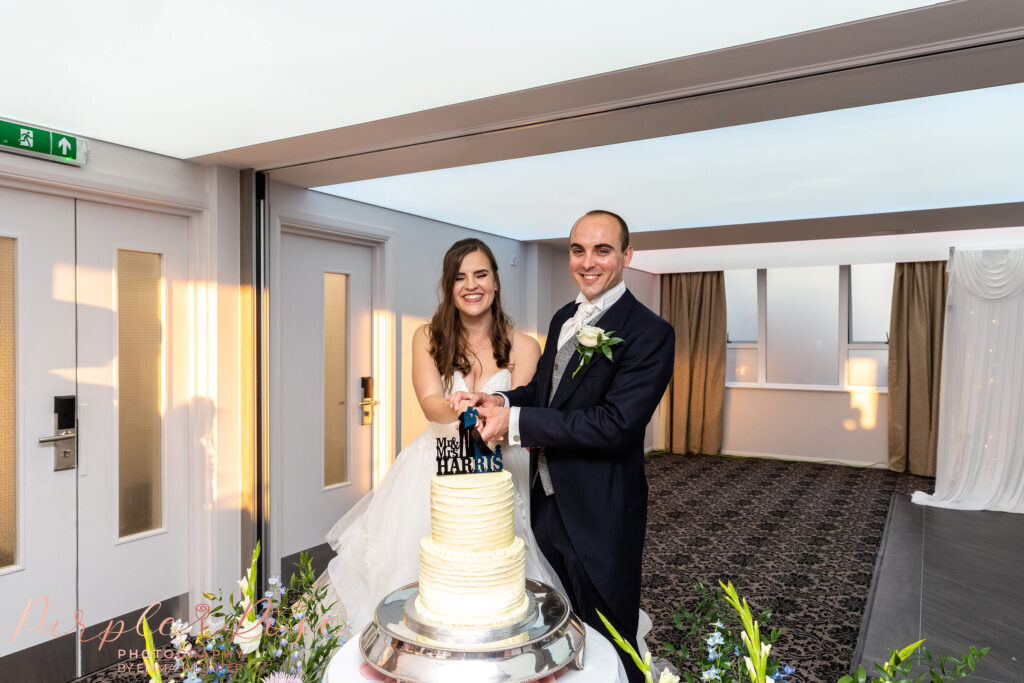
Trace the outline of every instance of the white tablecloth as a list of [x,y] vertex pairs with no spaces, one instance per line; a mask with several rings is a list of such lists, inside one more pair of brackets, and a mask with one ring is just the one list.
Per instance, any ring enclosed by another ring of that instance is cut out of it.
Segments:
[[[577,670],[570,667],[565,674],[558,677],[558,683],[626,683],[626,676],[615,650],[615,646],[588,625],[586,625],[586,647],[584,657],[585,670]],[[370,679],[364,678],[359,672],[359,666],[364,662],[358,646],[358,638],[354,637],[335,654],[327,668],[323,683],[362,683]]]

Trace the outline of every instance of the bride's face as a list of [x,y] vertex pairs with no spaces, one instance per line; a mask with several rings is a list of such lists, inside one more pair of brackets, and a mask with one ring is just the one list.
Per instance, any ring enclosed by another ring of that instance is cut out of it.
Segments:
[[488,313],[494,300],[496,290],[495,286],[494,277],[489,260],[483,252],[476,251],[468,254],[463,258],[455,278],[453,293],[454,302],[456,307],[463,316],[474,317]]

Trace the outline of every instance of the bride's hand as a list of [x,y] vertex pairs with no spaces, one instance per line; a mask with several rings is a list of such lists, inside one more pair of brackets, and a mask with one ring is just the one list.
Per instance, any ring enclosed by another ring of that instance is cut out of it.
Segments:
[[483,393],[475,393],[459,391],[449,396],[448,401],[450,406],[453,411],[460,414],[468,407],[486,407],[503,405],[503,400],[495,395]]

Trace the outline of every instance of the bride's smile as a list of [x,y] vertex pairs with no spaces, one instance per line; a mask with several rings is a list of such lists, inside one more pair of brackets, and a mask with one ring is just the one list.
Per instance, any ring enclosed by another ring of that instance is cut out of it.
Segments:
[[489,313],[494,299],[496,289],[488,257],[479,250],[468,254],[464,257],[455,278],[453,297],[456,307],[464,317],[475,317]]

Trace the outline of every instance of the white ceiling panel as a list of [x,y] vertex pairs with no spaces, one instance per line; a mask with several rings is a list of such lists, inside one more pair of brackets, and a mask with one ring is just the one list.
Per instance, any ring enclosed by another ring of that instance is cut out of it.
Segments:
[[1024,198],[1024,138],[1019,129],[1024,106],[1024,84],[999,87],[889,103],[573,151],[354,182],[318,189],[337,195],[522,240],[564,237],[573,220],[590,208],[607,208],[621,213],[636,231],[876,213],[1020,201]]
[[328,0],[298,0],[287,3],[264,0],[164,0],[133,2],[112,0],[45,0],[6,4],[0,55],[7,67],[0,99],[0,116],[63,130],[75,134],[184,158],[358,123],[934,4],[917,0],[862,0],[846,2],[735,0],[726,4],[698,0],[573,0],[562,2],[527,0],[512,5],[464,0],[377,3]]

